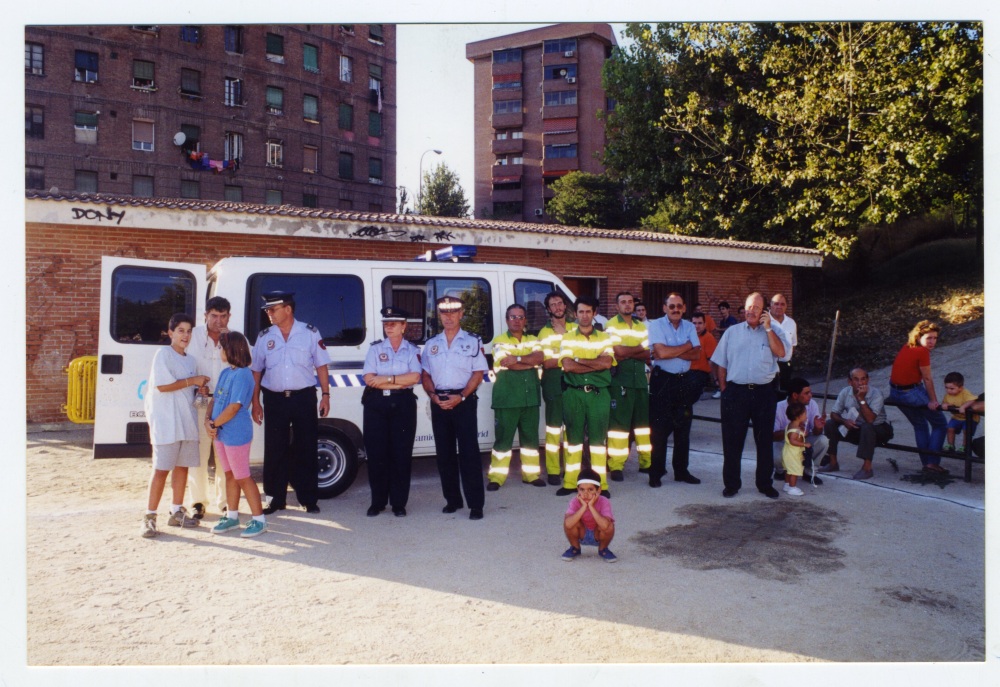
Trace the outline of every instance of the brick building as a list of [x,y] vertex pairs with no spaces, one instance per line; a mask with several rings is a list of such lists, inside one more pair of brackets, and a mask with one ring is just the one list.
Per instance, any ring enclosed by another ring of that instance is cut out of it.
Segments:
[[597,117],[607,106],[601,79],[602,67],[617,42],[609,24],[559,24],[470,43],[466,47],[466,58],[474,63],[474,127],[475,155],[474,216],[529,222],[545,222],[545,201],[554,195],[549,185],[561,176],[576,170],[598,174],[605,170],[600,160],[605,144],[604,122]]
[[594,293],[599,297],[603,314],[613,314],[613,295],[627,289],[649,301],[649,316],[660,315],[653,304],[673,289],[685,294],[689,303],[713,304],[722,298],[740,303],[750,291],[790,294],[790,314],[794,314],[793,269],[821,266],[821,253],[811,249],[696,238],[629,230],[607,230],[496,221],[333,211],[207,201],[162,201],[110,195],[64,195],[27,191],[25,219],[27,314],[26,328],[27,422],[57,422],[65,419],[60,410],[66,395],[65,365],[76,356],[96,354],[102,255],[211,264],[231,255],[406,260],[443,245],[467,244],[478,246],[477,261],[525,265],[546,269],[562,279],[576,293]]
[[144,26],[28,26],[25,31],[26,188],[154,197],[182,198],[391,212],[395,209],[396,103],[395,27],[391,25],[316,25]]

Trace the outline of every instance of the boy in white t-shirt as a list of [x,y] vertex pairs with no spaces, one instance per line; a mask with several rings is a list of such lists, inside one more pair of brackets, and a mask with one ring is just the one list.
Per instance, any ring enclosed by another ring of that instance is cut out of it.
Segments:
[[176,313],[171,317],[168,327],[170,346],[163,347],[155,354],[146,388],[144,403],[153,451],[152,472],[149,484],[148,501],[141,532],[144,538],[154,537],[159,533],[156,524],[156,512],[164,490],[168,473],[172,473],[172,505],[168,525],[183,527],[196,527],[200,522],[188,516],[182,505],[189,467],[197,467],[200,461],[198,438],[199,434],[194,396],[197,388],[207,383],[209,377],[197,374],[196,360],[184,353],[191,341],[194,319],[184,313]]

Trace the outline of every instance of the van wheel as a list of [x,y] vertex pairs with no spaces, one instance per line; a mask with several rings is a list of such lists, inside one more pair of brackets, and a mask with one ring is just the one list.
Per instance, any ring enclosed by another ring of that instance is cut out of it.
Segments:
[[356,478],[359,463],[358,452],[352,441],[343,434],[335,430],[321,429],[319,433],[317,446],[318,456],[318,497],[325,499],[335,497],[348,489]]

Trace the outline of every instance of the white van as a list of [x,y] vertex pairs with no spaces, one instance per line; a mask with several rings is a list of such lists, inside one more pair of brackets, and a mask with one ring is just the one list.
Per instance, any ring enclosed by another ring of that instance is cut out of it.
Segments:
[[[462,327],[481,336],[488,356],[494,336],[505,331],[505,309],[516,301],[527,308],[527,330],[535,334],[547,320],[543,299],[549,291],[561,291],[569,304],[574,296],[553,274],[536,268],[468,262],[374,261],[254,257],[235,257],[220,259],[207,273],[203,265],[104,256],[102,270],[97,397],[94,437],[94,458],[150,455],[149,434],[142,403],[152,358],[158,346],[167,344],[166,325],[173,312],[187,312],[201,325],[206,297],[224,296],[232,305],[229,328],[243,332],[252,344],[269,322],[261,308],[263,292],[278,290],[295,292],[296,319],[316,326],[324,338],[330,358],[331,411],[328,417],[319,419],[320,498],[338,496],[353,483],[363,453],[361,396],[364,385],[361,372],[369,344],[383,337],[379,310],[391,304],[411,313],[405,336],[419,347],[440,331],[434,304],[438,297],[448,294],[461,296],[467,305]],[[435,455],[429,405],[425,392],[417,386],[418,422],[414,456]],[[481,388],[478,420],[480,449],[486,452],[492,448],[494,424],[491,397],[491,372]],[[263,430],[256,425],[251,460],[256,463],[263,461]]]

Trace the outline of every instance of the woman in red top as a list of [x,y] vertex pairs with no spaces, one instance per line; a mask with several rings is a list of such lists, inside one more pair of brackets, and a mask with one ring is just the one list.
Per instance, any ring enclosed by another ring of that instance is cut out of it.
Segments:
[[[944,415],[940,412],[941,406],[937,399],[931,372],[930,353],[936,345],[940,329],[936,324],[927,319],[917,323],[909,334],[908,341],[898,353],[891,370],[889,400],[894,401],[913,427],[917,448],[940,452],[946,435],[947,421]],[[919,453],[924,470],[933,473],[948,473],[940,464],[940,456],[927,453]]]

